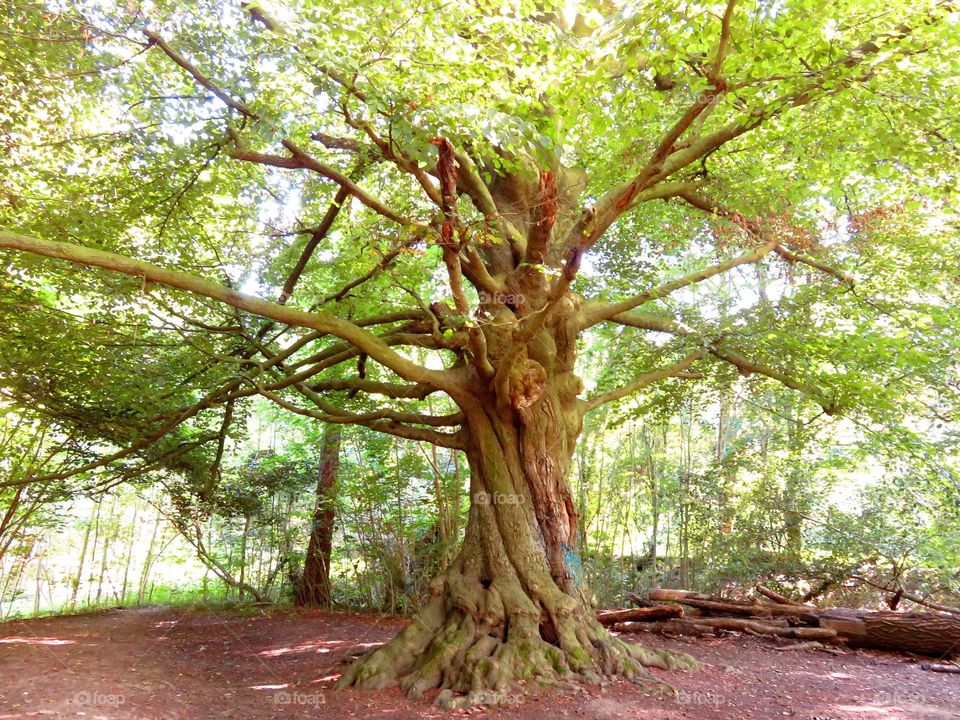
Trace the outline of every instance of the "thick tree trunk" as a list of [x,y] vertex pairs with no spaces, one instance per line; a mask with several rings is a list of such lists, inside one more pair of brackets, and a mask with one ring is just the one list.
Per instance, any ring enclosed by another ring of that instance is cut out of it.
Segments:
[[339,425],[327,424],[323,437],[316,493],[316,504],[300,586],[296,595],[297,604],[304,605],[329,606],[331,601],[330,564],[335,517],[336,497],[336,484],[339,468],[339,455],[341,431]]
[[[439,686],[438,704],[447,707],[501,703],[518,681],[598,680],[607,675],[639,676],[645,664],[665,668],[696,665],[692,658],[641,648],[613,637],[596,619],[575,548],[579,521],[567,476],[587,405],[578,397],[584,386],[575,373],[580,299],[563,291],[563,279],[551,279],[540,264],[553,224],[568,222],[572,186],[564,173],[529,172],[491,189],[498,206],[515,209],[527,240],[528,262],[518,263],[506,242],[485,245],[487,270],[500,274],[498,258],[506,265],[500,292],[483,293],[469,352],[462,357],[463,386],[451,395],[463,414],[461,437],[471,473],[471,506],[460,553],[431,585],[431,595],[423,610],[394,640],[353,664],[338,685],[377,688],[399,681],[402,689],[415,697]],[[451,277],[459,277],[460,270],[448,244],[444,249]]]
[[402,688],[414,697],[436,687],[444,688],[436,701],[447,707],[500,703],[519,679],[552,682],[562,678],[596,681],[603,675],[638,676],[644,664],[664,668],[694,665],[692,658],[639,648],[615,638],[597,621],[581,576],[575,545],[577,518],[567,478],[581,415],[575,409],[580,382],[572,373],[549,382],[534,403],[526,404],[523,397],[511,408],[498,408],[493,402],[464,407],[470,442],[466,452],[471,471],[471,506],[463,546],[449,568],[431,584],[431,598],[412,623],[391,642],[356,662],[341,679],[338,685],[376,689],[399,681]]

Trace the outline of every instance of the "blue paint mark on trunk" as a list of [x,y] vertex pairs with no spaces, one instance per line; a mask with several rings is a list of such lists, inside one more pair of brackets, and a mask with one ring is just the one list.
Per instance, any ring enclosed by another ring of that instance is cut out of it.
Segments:
[[582,572],[583,572],[581,560],[574,548],[568,545],[564,544],[561,548],[563,560],[566,567],[574,581],[576,586],[582,585]]

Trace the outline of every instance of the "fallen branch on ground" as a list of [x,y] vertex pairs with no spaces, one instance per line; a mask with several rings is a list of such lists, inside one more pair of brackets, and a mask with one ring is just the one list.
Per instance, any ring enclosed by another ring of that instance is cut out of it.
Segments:
[[[704,615],[657,623],[651,628],[635,627],[643,623],[624,623],[614,627],[623,632],[654,630],[670,634],[706,634],[709,628],[722,629],[809,640],[823,640],[846,643],[852,646],[877,648],[942,657],[960,655],[960,617],[945,613],[870,612],[843,608],[820,609],[802,605],[766,604],[721,598],[684,590],[656,589],[649,592],[650,600],[673,602],[699,609]],[[801,624],[808,627],[783,627]]]
[[795,603],[785,596],[770,589],[761,584],[757,584],[755,589],[760,594],[778,604],[789,605],[794,605]]
[[931,663],[922,663],[920,666],[922,670],[925,670],[934,672],[945,673],[960,674],[960,665],[953,664]]
[[657,622],[627,622],[615,624],[612,628],[618,632],[628,633],[641,632],[659,632],[669,635],[690,635],[697,636],[717,633],[721,631],[743,632],[753,635],[791,638],[801,640],[834,640],[838,634],[834,630],[808,627],[787,627],[739,618],[706,618],[688,619],[684,618]]
[[684,611],[680,605],[671,604],[669,605],[654,605],[650,607],[635,608],[619,610],[601,611],[597,612],[597,619],[601,624],[606,625],[629,621],[658,620],[683,617]]
[[817,625],[817,616],[814,608],[797,605],[781,605],[761,604],[744,601],[730,600],[683,590],[656,589],[650,591],[649,596],[651,600],[675,602],[708,611],[716,615],[731,615],[753,617],[766,617],[771,616],[790,617],[810,625]]

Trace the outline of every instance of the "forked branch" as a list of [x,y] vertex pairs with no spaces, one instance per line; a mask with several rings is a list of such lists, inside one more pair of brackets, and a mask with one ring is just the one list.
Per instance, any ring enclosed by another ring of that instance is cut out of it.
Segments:
[[[290,152],[290,157],[270,155],[247,150],[239,141],[239,136],[233,133],[232,138],[236,146],[232,156],[238,159],[276,167],[311,170],[331,180],[347,190],[362,203],[379,214],[401,224],[409,224],[409,221],[360,188],[343,173],[322,163],[313,157],[288,138],[281,141],[282,146]],[[245,103],[222,89],[181,54],[174,49],[158,34],[150,30],[143,30],[151,44],[159,48],[178,65],[193,77],[195,81],[211,92],[229,107],[247,119],[263,122],[268,122]],[[279,135],[281,129],[273,127]]]

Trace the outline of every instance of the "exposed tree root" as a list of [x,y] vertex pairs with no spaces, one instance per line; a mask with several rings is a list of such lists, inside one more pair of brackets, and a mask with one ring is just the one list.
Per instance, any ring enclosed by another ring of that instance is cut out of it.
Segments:
[[[579,575],[579,562],[570,547],[575,543],[576,516],[566,478],[580,415],[564,412],[565,403],[573,403],[580,386],[572,374],[572,357],[562,356],[569,365],[559,385],[541,398],[535,412],[526,405],[520,420],[494,402],[465,406],[471,430],[467,455],[471,471],[471,508],[461,552],[448,569],[431,584],[431,597],[426,606],[395,639],[352,664],[337,686],[377,689],[397,683],[411,698],[439,688],[438,703],[447,708],[510,703],[523,682],[544,685],[596,684],[616,676],[657,685],[645,667],[692,668],[697,665],[690,656],[634,646],[611,635],[598,621]],[[557,362],[557,344],[543,337],[544,344],[538,351],[541,363]]]
[[420,697],[427,691],[440,687],[437,704],[450,709],[479,705],[507,704],[514,700],[519,681],[549,685],[581,682],[595,684],[615,676],[658,684],[643,667],[694,669],[697,663],[688,655],[644,648],[623,641],[611,635],[587,610],[574,603],[568,619],[553,618],[556,640],[550,643],[541,632],[541,617],[530,598],[509,583],[468,588],[464,578],[455,572],[446,575],[446,593],[435,595],[410,624],[390,642],[356,661],[338,682],[338,686],[377,689],[398,683],[410,697]]

